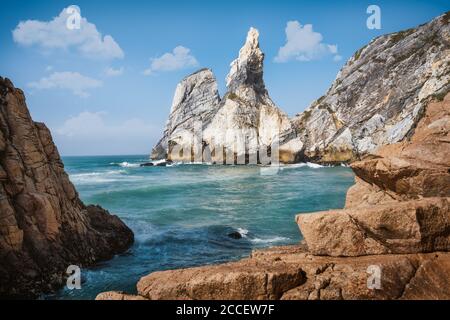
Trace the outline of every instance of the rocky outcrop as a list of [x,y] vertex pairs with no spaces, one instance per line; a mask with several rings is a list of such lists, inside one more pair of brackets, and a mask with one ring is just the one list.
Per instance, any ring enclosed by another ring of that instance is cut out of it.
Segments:
[[[380,148],[378,152],[352,165],[357,176],[355,185],[348,191],[345,209],[298,215],[296,219],[306,242],[296,246],[282,247],[253,252],[251,257],[237,262],[211,266],[156,272],[142,278],[137,285],[138,295],[133,298],[156,299],[297,299],[305,300],[356,299],[450,299],[450,184],[449,180],[450,172],[450,93],[440,102],[429,103],[410,140]],[[97,299],[116,298],[125,299],[124,293],[106,293],[98,295]]]
[[312,253],[320,255],[343,256],[356,256],[374,254],[450,251],[450,93],[440,102],[429,103],[424,116],[417,125],[412,139],[380,148],[375,154],[362,161],[352,164],[353,169],[358,178],[355,185],[348,192],[345,209],[297,216],[297,221]]
[[298,153],[302,147],[301,141],[295,139],[296,134],[287,115],[278,108],[270,98],[265,86],[263,78],[263,67],[264,55],[259,47],[259,32],[251,27],[244,45],[240,50],[238,58],[231,63],[231,69],[226,79],[228,91],[221,100],[218,95],[216,82],[210,70],[201,70],[183,80],[177,87],[169,119],[162,140],[154,147],[151,157],[153,159],[167,158],[174,161],[200,161],[222,163],[235,163],[262,162],[262,156],[271,156],[271,149],[273,145],[280,150],[280,159],[284,162],[294,162]]
[[[240,261],[226,264],[160,272],[156,272],[142,278],[137,285],[138,295],[129,295],[122,292],[106,292],[98,295],[96,300],[155,300],[159,299],[174,300],[207,300],[211,299],[224,300],[237,300],[246,299],[250,300],[267,299],[298,300],[337,300],[372,299],[450,299],[450,253],[373,255],[360,257],[324,257],[312,255],[303,246],[287,246],[254,251],[251,257]],[[370,266],[377,266],[381,271],[381,287],[377,289],[367,285],[371,280]]]
[[450,89],[450,14],[446,13],[419,27],[378,37],[359,50],[351,57],[340,71],[328,92],[316,101],[304,112],[292,119],[298,134],[304,144],[303,159],[310,161],[330,163],[358,160],[363,155],[374,152],[380,146],[399,142],[410,134],[422,115],[424,107],[430,99],[444,95]]
[[[184,151],[175,151],[170,160],[192,161],[197,153],[196,161],[206,161],[221,162],[222,153],[229,152],[242,163],[248,162],[248,158],[269,149],[267,153],[271,155],[271,147],[275,144],[279,147],[278,157],[281,162],[309,161],[323,163],[353,162],[383,146],[401,141],[411,133],[423,113],[424,107],[432,98],[441,97],[450,89],[450,14],[446,13],[419,27],[378,37],[356,52],[346,63],[325,95],[312,103],[305,111],[291,119],[277,107],[270,98],[263,80],[263,65],[264,55],[259,47],[257,30],[251,27],[246,42],[239,52],[239,57],[231,63],[231,69],[226,79],[228,91],[220,101],[214,77],[209,70],[196,73],[182,81],[177,88],[171,113],[163,137],[152,152],[152,159],[165,158],[173,145]],[[200,122],[199,129],[194,128],[194,121]],[[202,88],[191,92],[188,88]]]
[[[196,130],[201,132],[206,125],[210,123],[218,108],[220,99],[216,80],[211,70],[207,69],[202,69],[187,77],[178,84],[174,95],[171,109],[169,119],[166,124],[163,136],[152,151],[151,158],[155,160],[160,159],[172,159],[169,155],[169,144],[171,149],[176,145],[186,146],[190,152],[193,142],[193,138],[196,134]],[[191,151],[186,157],[190,161]],[[176,158],[172,160],[180,160]]]
[[0,77],[0,275],[0,297],[35,297],[44,292],[50,292],[62,285],[67,277],[66,270],[70,265],[87,266],[101,260],[112,258],[115,254],[125,251],[133,242],[133,232],[116,216],[111,215],[99,206],[86,206],[81,202],[75,189],[64,170],[58,151],[52,140],[50,132],[44,124],[33,122],[26,105],[23,91],[15,88],[9,80]]

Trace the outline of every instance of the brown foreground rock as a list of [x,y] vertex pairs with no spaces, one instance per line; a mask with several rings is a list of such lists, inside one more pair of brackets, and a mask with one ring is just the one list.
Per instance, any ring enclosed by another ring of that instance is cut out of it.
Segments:
[[[183,299],[187,300],[226,299],[236,300],[247,299],[253,300],[264,299],[302,300],[383,299],[450,299],[450,253],[407,254],[399,255],[375,255],[360,257],[324,257],[311,255],[301,246],[287,246],[254,251],[250,258],[231,263],[193,268],[156,272],[142,278],[137,285],[139,295],[128,295],[121,292],[106,292],[98,295],[96,300],[136,300],[147,299],[152,300],[163,299],[174,300]],[[368,283],[371,279],[370,266],[380,267],[381,288],[377,289],[368,289]]]
[[67,276],[66,270],[69,265],[87,266],[101,260],[112,258],[115,254],[125,251],[133,242],[134,237],[132,231],[116,216],[111,215],[99,206],[86,206],[81,202],[75,189],[64,170],[64,167],[50,133],[45,124],[33,122],[26,105],[23,91],[15,88],[9,80],[0,77],[0,298],[33,298],[44,292],[51,292],[63,284]]
[[[352,167],[356,174],[356,184],[348,191],[345,209],[298,215],[296,219],[307,242],[298,246],[278,247],[253,252],[251,257],[237,262],[193,268],[155,272],[140,279],[137,285],[138,295],[132,298],[157,299],[276,299],[326,300],[335,299],[450,299],[450,252],[450,175],[450,93],[442,101],[430,103],[410,140],[381,148],[377,153],[362,161],[354,163]],[[127,294],[109,292],[98,295],[97,299],[128,299]]]
[[319,255],[342,256],[356,256],[373,254],[450,251],[450,93],[442,101],[430,103],[427,107],[425,114],[416,127],[414,134],[410,140],[380,148],[376,153],[365,160],[353,163],[352,168],[357,176],[356,184],[349,189],[345,209],[328,211],[311,214],[299,214],[296,219],[311,253]]

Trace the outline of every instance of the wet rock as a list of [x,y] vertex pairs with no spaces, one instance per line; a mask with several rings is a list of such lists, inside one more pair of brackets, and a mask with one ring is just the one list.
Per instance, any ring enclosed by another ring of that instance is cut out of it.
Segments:
[[236,232],[232,232],[228,234],[228,238],[229,237],[233,239],[241,239],[242,237],[242,236],[239,232],[235,231]]
[[148,162],[146,163],[140,164],[140,167],[147,167],[154,166],[154,163],[152,162]]

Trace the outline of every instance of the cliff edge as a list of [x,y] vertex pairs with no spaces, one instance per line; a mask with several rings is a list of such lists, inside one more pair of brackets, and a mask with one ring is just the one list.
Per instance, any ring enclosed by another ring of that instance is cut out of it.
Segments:
[[116,254],[125,251],[134,241],[134,233],[116,216],[111,215],[99,206],[85,206],[79,198],[78,194],[65,172],[64,167],[50,133],[45,124],[33,122],[26,105],[23,92],[13,86],[10,80],[0,77],[0,275],[0,297],[9,298],[34,298],[43,293],[51,292],[64,284],[67,277],[66,270],[70,265],[87,266],[102,260],[110,259]]

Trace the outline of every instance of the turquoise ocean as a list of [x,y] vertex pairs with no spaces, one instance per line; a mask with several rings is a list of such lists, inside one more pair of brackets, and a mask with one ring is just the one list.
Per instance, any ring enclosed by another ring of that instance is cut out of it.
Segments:
[[[253,249],[278,245],[295,244],[302,238],[294,219],[296,214],[344,207],[346,190],[355,182],[351,169],[344,167],[327,167],[311,164],[284,165],[275,175],[261,174],[261,166],[225,166],[201,164],[176,164],[165,167],[140,167],[140,164],[148,161],[147,155],[129,156],[62,157],[66,170],[84,202],[88,204],[98,204],[120,217],[135,233],[135,244],[126,252],[110,260],[82,270],[82,285],[80,290],[63,289],[55,294],[43,297],[47,299],[93,299],[101,291],[118,290],[136,293],[136,282],[143,276],[155,271],[210,264],[236,260],[248,256]],[[240,239],[232,239],[227,235],[236,230],[244,236]]]

